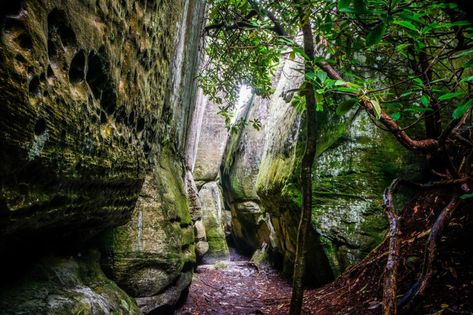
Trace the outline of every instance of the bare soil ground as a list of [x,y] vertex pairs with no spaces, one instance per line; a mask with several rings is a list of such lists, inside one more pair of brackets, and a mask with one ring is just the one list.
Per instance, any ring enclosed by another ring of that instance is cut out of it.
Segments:
[[268,267],[258,268],[249,262],[247,258],[240,256],[232,251],[232,255],[230,260],[218,262],[212,265],[202,265],[198,267],[193,279],[186,302],[176,313],[181,315],[208,314],[286,314],[284,309],[289,300],[292,285],[276,271]]

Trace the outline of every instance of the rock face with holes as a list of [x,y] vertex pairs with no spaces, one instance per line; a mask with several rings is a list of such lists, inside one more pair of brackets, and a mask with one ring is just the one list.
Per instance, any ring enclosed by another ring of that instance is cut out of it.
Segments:
[[[0,160],[0,247],[5,253],[18,252],[20,248],[43,248],[53,253],[66,246],[71,251],[92,239],[98,239],[103,252],[102,263],[107,275],[137,300],[142,311],[147,312],[173,304],[190,281],[190,271],[195,260],[193,227],[184,186],[185,166],[185,152],[190,122],[193,116],[196,87],[194,80],[199,60],[198,49],[203,12],[203,1],[107,0],[62,1],[58,0],[13,0],[0,3],[1,42],[0,47]],[[75,300],[71,295],[64,297],[70,305]],[[90,308],[82,312],[93,314],[95,308]],[[44,304],[39,313],[48,313]]]

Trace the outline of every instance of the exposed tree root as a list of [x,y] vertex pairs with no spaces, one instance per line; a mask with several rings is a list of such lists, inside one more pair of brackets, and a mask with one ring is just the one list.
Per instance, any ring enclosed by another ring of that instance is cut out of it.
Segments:
[[424,252],[424,260],[421,275],[415,283],[403,297],[399,302],[399,307],[404,305],[404,311],[408,311],[412,306],[417,297],[421,297],[424,295],[427,288],[432,277],[434,261],[435,261],[437,253],[437,246],[444,230],[450,221],[452,214],[460,204],[460,201],[457,193],[454,193],[450,201],[437,218],[432,228],[428,239],[426,243],[426,248]]
[[[468,247],[468,238],[473,237],[473,214],[470,210],[471,203],[460,202],[458,196],[440,188],[422,190],[403,210],[397,218],[397,227],[391,228],[384,241],[363,260],[352,267],[332,283],[320,289],[309,291],[304,300],[306,309],[312,314],[378,314],[396,311],[396,292],[407,292],[414,286],[413,294],[422,287],[421,294],[416,294],[415,302],[410,305],[409,314],[431,314],[448,307],[460,313],[473,311],[473,305],[469,302],[473,291],[473,275],[469,270],[473,260],[473,256]],[[392,198],[388,192],[388,205],[393,211]],[[391,185],[391,193],[397,189]],[[418,283],[417,287],[411,284]]]

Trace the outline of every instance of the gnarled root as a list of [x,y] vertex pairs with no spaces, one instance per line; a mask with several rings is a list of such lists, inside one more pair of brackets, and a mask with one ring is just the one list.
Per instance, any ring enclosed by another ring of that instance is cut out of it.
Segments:
[[441,211],[434,224],[426,244],[426,248],[424,253],[424,257],[422,271],[418,279],[398,302],[398,307],[403,307],[404,312],[408,311],[413,305],[414,301],[419,297],[422,297],[425,293],[433,274],[433,266],[437,253],[437,245],[445,228],[448,224],[454,211],[461,204],[461,200],[458,197],[458,193],[454,193],[447,206]]

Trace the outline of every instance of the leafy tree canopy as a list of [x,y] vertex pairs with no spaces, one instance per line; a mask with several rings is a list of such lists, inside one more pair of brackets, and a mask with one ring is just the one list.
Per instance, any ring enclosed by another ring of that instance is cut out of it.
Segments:
[[[235,102],[240,84],[249,84],[258,95],[267,96],[271,94],[271,79],[282,57],[300,60],[307,57],[299,43],[298,6],[303,6],[302,12],[310,19],[313,29],[316,47],[315,60],[305,60],[313,63],[314,72],[305,74],[307,80],[312,82],[316,90],[317,110],[330,109],[342,115],[365,98],[369,98],[375,116],[379,119],[382,111],[395,121],[399,120],[411,124],[424,119],[436,119],[429,136],[434,137],[440,134],[439,116],[459,118],[470,108],[472,102],[471,95],[473,56],[473,27],[454,3],[436,0],[431,1],[383,0],[309,0],[297,5],[294,1],[246,0],[209,0],[208,22],[206,29],[206,51],[208,58],[203,70],[201,83],[204,90],[217,104]],[[343,79],[338,81],[320,68],[320,64],[325,62],[338,71]],[[305,110],[304,98],[296,96],[292,103],[298,110]]]

